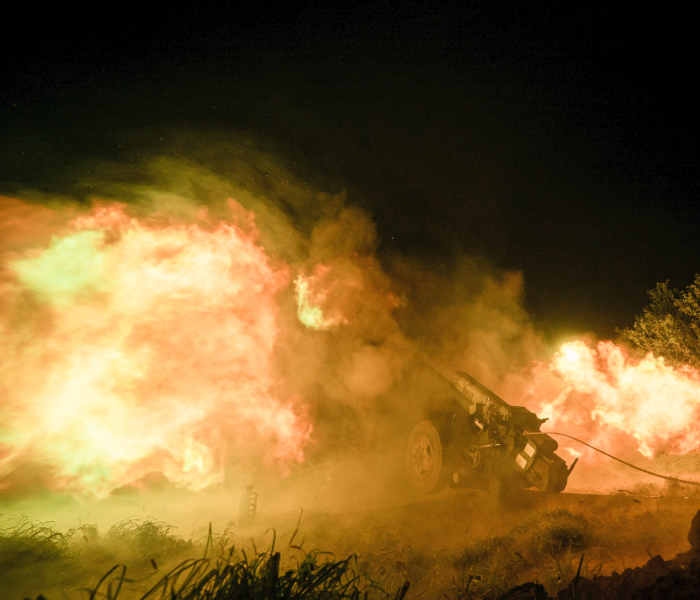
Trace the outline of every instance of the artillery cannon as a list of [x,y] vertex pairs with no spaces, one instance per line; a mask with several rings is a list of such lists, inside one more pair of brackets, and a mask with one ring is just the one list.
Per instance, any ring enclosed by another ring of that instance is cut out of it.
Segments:
[[568,477],[576,461],[568,468],[564,460],[555,453],[559,445],[551,436],[540,432],[540,426],[546,421],[524,407],[512,406],[465,372],[458,372],[451,382],[440,376],[444,398],[439,407],[416,425],[410,434],[406,450],[406,467],[409,479],[414,488],[423,493],[435,493],[449,483],[452,487],[490,488],[505,492],[532,487],[548,493],[558,493],[565,489]]

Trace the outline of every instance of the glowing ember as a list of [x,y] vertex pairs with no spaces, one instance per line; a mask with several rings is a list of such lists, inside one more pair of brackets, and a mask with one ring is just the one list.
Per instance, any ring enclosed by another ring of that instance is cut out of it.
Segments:
[[47,247],[3,257],[0,274],[0,343],[3,352],[0,442],[0,476],[26,460],[50,466],[55,487],[85,490],[100,495],[160,470],[173,482],[196,489],[221,481],[226,456],[239,451],[286,463],[300,459],[311,428],[302,417],[273,394],[272,357],[277,331],[277,292],[289,282],[287,268],[274,269],[263,249],[257,245],[252,216],[232,202],[232,222],[209,226],[174,224],[131,218],[121,205],[101,206],[73,220]]
[[665,364],[664,359],[649,354],[640,361],[628,356],[624,348],[609,342],[600,342],[594,349],[579,340],[563,345],[555,356],[548,373],[540,370],[536,384],[542,392],[547,385],[551,386],[551,374],[559,375],[565,386],[553,400],[544,402],[537,409],[540,416],[551,418],[545,429],[561,431],[584,437],[588,441],[610,449],[624,449],[624,438],[634,440],[637,451],[649,458],[662,451],[672,454],[684,454],[700,447],[700,373],[691,367],[674,368]]
[[337,282],[327,282],[329,268],[321,264],[317,264],[311,276],[306,277],[299,275],[295,281],[295,287],[297,294],[297,314],[300,321],[309,328],[317,330],[330,330],[342,323],[347,322],[340,312],[328,307],[329,301],[328,287],[333,287]]

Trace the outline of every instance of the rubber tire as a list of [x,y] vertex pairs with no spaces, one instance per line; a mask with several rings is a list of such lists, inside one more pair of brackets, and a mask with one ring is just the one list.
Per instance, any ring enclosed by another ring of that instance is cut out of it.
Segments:
[[410,435],[406,449],[405,462],[407,474],[412,487],[421,493],[425,494],[436,493],[443,489],[447,482],[443,469],[443,444],[439,431],[432,421],[422,421],[415,426]]

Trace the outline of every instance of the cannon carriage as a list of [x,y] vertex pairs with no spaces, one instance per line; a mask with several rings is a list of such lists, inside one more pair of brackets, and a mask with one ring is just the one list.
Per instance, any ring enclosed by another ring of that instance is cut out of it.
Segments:
[[406,469],[410,483],[421,493],[435,493],[445,486],[486,488],[503,492],[533,487],[545,493],[558,493],[565,489],[569,475],[575,464],[567,467],[566,462],[556,454],[558,443],[552,437],[539,431],[545,421],[526,408],[509,404],[467,373],[457,372],[451,382],[442,377],[444,400],[413,427],[409,437],[405,455]]

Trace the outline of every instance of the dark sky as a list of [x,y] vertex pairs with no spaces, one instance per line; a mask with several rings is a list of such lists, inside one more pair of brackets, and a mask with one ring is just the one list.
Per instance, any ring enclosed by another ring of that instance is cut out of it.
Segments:
[[347,189],[351,197],[372,211],[382,240],[381,252],[397,251],[444,262],[459,251],[484,255],[500,267],[524,271],[529,311],[551,335],[589,329],[604,337],[629,324],[646,303],[646,291],[662,280],[684,288],[700,270],[700,208],[696,193],[698,154],[696,12],[611,8],[556,8],[510,3],[404,3],[399,9],[380,2],[357,2],[342,10],[318,1],[302,9],[289,3],[231,3],[225,8],[201,8],[194,3],[102,4],[97,12],[79,11],[64,3],[38,15],[35,9],[3,22],[0,121],[0,194],[31,186],[51,192],[69,187],[73,168],[86,159],[126,159],[121,143],[134,131],[184,128],[248,132],[293,156],[329,190]]

